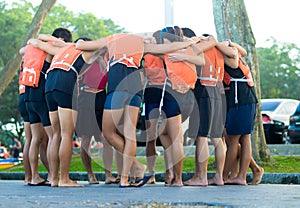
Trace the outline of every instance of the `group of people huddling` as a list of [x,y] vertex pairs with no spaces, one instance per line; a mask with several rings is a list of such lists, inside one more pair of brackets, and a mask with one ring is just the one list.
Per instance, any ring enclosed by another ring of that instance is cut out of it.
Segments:
[[[72,156],[72,139],[75,133],[81,140],[80,155],[88,174],[90,185],[99,183],[93,171],[89,149],[92,136],[103,143],[103,159],[105,171],[105,184],[117,183],[121,187],[138,187],[155,182],[156,141],[158,136],[164,149],[165,169],[165,186],[199,186],[233,184],[247,185],[246,177],[249,166],[253,174],[252,181],[248,184],[260,184],[264,170],[256,164],[252,157],[250,136],[254,125],[257,99],[250,69],[243,58],[248,54],[239,44],[229,41],[218,42],[213,36],[206,34],[198,36],[190,29],[175,26],[164,28],[153,33],[153,37],[144,37],[133,34],[116,34],[95,40],[83,37],[72,42],[72,33],[64,28],[57,28],[51,35],[41,34],[35,39],[30,39],[25,47],[20,49],[23,59],[20,72],[20,91],[19,108],[24,119],[26,141],[24,151],[25,185],[36,186],[43,185],[65,187],[80,187],[84,185],[69,179],[69,173]],[[195,163],[195,172],[192,178],[184,182],[182,180],[182,172],[184,157],[182,123],[189,118],[189,137],[196,138]],[[145,111],[147,141],[146,146],[147,166],[136,159],[136,128],[141,109]],[[207,179],[207,169],[209,157],[208,138],[212,142],[215,152],[216,172],[213,178]],[[46,180],[39,176],[38,170],[38,155],[49,172]],[[116,178],[112,173],[113,158],[115,158],[117,173]]]

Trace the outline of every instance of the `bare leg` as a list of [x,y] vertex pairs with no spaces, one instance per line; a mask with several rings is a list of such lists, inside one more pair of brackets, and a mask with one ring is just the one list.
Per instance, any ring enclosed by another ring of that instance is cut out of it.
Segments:
[[52,173],[50,157],[50,147],[53,135],[52,128],[51,126],[46,126],[45,128],[44,126],[43,136],[41,137],[40,154],[41,160],[43,164],[46,168],[48,172],[48,180],[51,181],[52,181]]
[[195,173],[193,177],[189,180],[185,182],[184,181],[184,185],[189,186],[206,186],[208,185],[207,174],[207,168],[208,164],[209,154],[208,144],[207,137],[197,137],[196,140],[195,162]]
[[43,133],[43,127],[41,123],[34,123],[36,124],[31,124],[30,126],[32,133],[32,138],[29,150],[29,158],[32,175],[31,185],[32,184],[37,184],[44,181],[44,179],[39,176],[38,169],[38,163],[39,157],[38,159],[39,152],[40,142],[41,144],[40,138],[42,137]]
[[112,175],[112,167],[114,151],[111,145],[104,139],[103,140],[103,159],[105,171],[105,184],[118,183],[120,182],[120,179],[116,178]]
[[226,150],[225,145],[222,139],[220,138],[212,138],[212,142],[214,146],[215,150],[216,169],[216,173],[214,177],[208,181],[210,185],[215,185],[222,186],[224,185],[223,176],[223,171],[225,160],[226,154]]
[[23,158],[24,168],[25,174],[24,185],[28,185],[28,183],[30,183],[32,179],[31,169],[29,159],[29,151],[31,140],[31,134],[30,123],[28,122],[24,122],[24,126],[25,138],[26,138],[23,150]]
[[[223,181],[227,181],[230,172],[230,178],[236,177],[238,173],[239,167],[239,161],[240,149],[240,145],[239,145],[238,156],[235,160],[231,161],[231,164],[228,163],[230,162],[226,159],[227,155],[225,158],[225,161],[223,173]],[[230,141],[229,140],[228,142],[229,138],[227,134],[226,129],[224,129],[224,138],[226,145],[227,148]],[[226,152],[228,151],[227,149]],[[229,166],[231,165],[231,167]]]
[[[240,135],[230,135],[229,137],[228,135],[227,145],[227,149],[225,161],[225,164],[223,172],[223,180],[227,183],[227,180],[224,180],[224,179],[228,178],[228,174],[232,168],[233,167],[235,167],[237,158],[238,158],[239,150],[239,141]],[[226,173],[227,175],[224,174]]]
[[166,171],[165,174],[165,185],[167,186],[171,185],[172,182],[174,178],[173,166],[172,157],[172,142],[167,132],[166,128],[165,128],[160,135],[160,140],[164,149],[164,158]]
[[183,186],[182,179],[182,169],[184,156],[183,145],[183,138],[181,126],[181,115],[179,115],[167,119],[167,128],[168,134],[170,137],[172,141],[172,161],[173,165],[174,177],[173,181],[170,186]]
[[89,184],[99,184],[99,181],[97,180],[95,175],[92,169],[92,164],[89,147],[90,146],[91,138],[92,137],[82,136],[81,135],[81,140],[80,153],[81,159],[86,170],[87,171],[89,180]]
[[241,148],[240,163],[240,168],[238,176],[236,178],[228,179],[228,183],[231,183],[241,185],[247,185],[246,179],[247,171],[248,170],[251,159],[251,156],[252,152],[251,147],[250,134],[246,134],[248,135],[242,135],[240,139]]
[[[146,153],[146,154],[148,169],[149,172],[153,172],[154,170],[156,158],[156,139],[158,135],[157,134],[157,119],[146,120],[147,134]],[[155,175],[153,175],[151,179],[147,182],[150,184],[156,183],[155,182]]]
[[54,112],[49,112],[49,115],[53,132],[52,142],[50,142],[50,160],[52,171],[52,179],[51,186],[54,187],[58,186],[59,180],[59,172],[58,174],[59,166],[59,151],[61,139],[61,133],[60,126],[59,122],[58,111],[52,111]]
[[[125,144],[123,154],[123,171],[121,179],[121,185],[125,184],[125,186],[128,182],[128,174],[130,171],[133,164],[134,161],[136,166],[137,168],[138,164],[136,159],[135,162],[134,160],[136,153],[136,127],[139,109],[138,107],[130,106],[125,106],[124,117],[124,130]],[[140,177],[140,175],[135,174],[134,173],[135,177]]]
[[264,169],[262,167],[258,166],[258,165],[253,158],[254,157],[251,157],[250,166],[251,169],[253,174],[252,181],[247,184],[252,185],[258,185],[261,181],[262,177],[264,173]]
[[74,131],[75,125],[74,118],[76,118],[76,112],[71,109],[61,108],[59,106],[58,112],[60,120],[61,132],[61,143],[59,149],[60,172],[60,176],[58,186],[61,187],[80,187],[84,185],[80,184],[79,184],[69,178],[70,162],[71,164],[72,154],[72,139]]

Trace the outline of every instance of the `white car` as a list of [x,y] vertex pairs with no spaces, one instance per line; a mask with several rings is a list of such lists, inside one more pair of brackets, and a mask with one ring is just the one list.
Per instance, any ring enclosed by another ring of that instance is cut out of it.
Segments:
[[287,129],[289,125],[289,121],[290,115],[292,115],[295,111],[297,107],[300,102],[299,100],[291,99],[283,99],[278,98],[274,99],[263,99],[261,100],[262,112],[262,117],[266,141],[269,144],[278,144],[285,143],[286,140],[287,142],[287,135],[288,137]]

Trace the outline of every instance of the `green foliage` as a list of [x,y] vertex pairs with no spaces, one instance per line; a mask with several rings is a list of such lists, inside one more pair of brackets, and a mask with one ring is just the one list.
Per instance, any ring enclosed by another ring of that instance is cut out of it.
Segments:
[[300,99],[299,91],[300,87],[299,76],[300,78],[300,48],[294,44],[290,43],[279,43],[274,39],[270,39],[269,42],[270,47],[262,48],[257,48],[257,51],[259,63],[260,74],[261,94],[262,98],[285,98]]

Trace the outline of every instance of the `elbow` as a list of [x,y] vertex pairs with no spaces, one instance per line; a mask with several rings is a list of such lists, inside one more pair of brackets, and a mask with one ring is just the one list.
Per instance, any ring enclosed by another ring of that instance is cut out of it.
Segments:
[[81,50],[82,50],[83,42],[85,41],[80,40],[76,43],[75,47],[76,45],[76,49]]

